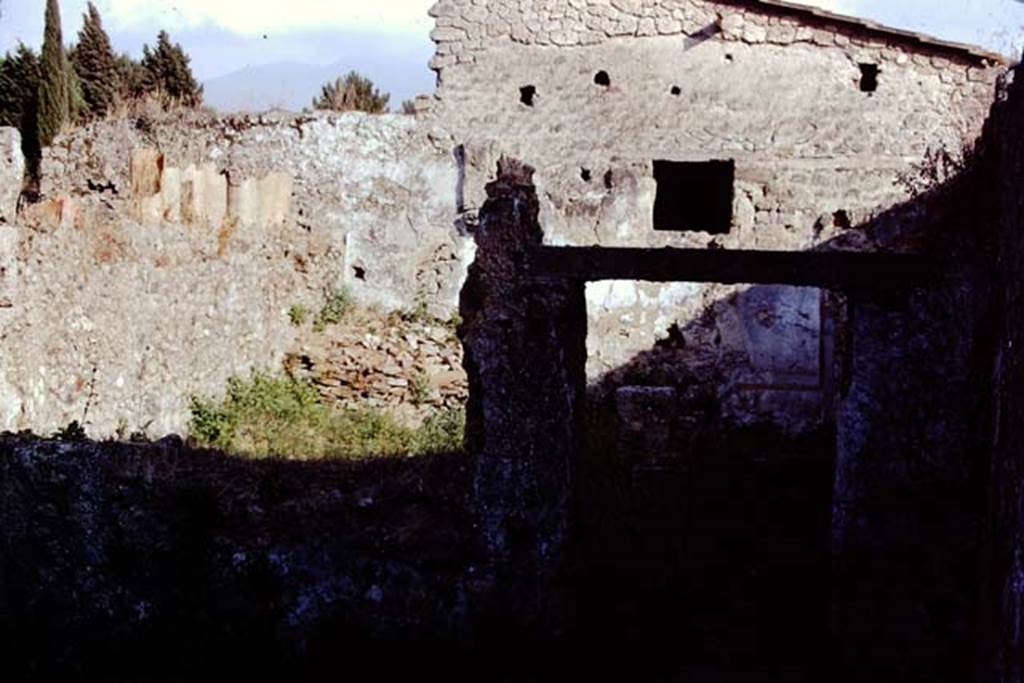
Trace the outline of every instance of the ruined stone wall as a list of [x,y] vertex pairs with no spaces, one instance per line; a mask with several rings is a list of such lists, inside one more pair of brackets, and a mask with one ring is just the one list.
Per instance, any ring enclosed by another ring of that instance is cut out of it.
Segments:
[[14,224],[18,201],[21,190],[25,164],[24,158],[21,151],[21,138],[16,128],[0,128],[0,224]]
[[[467,209],[479,205],[477,173],[489,171],[499,150],[535,165],[546,242],[557,245],[716,247],[801,250],[841,240],[844,248],[873,248],[873,235],[864,227],[875,215],[910,196],[902,180],[931,148],[957,152],[980,132],[1000,69],[982,58],[850,24],[746,2],[682,0],[588,2],[440,0],[433,8],[439,89],[433,112],[467,148]],[[686,285],[659,286],[622,282],[593,284],[588,290],[591,337],[589,373],[593,379],[631,362],[677,327],[690,348],[715,349],[691,359],[699,374],[721,375],[723,409],[741,421],[767,418],[789,425],[814,423],[821,414],[824,353],[790,353],[787,349],[822,349],[821,329],[829,314],[819,293],[795,288],[751,288]],[[657,191],[653,160],[689,161],[732,160],[736,166],[729,234],[654,231],[652,217]],[[878,88],[872,93],[861,91],[862,64],[878,66]]]
[[[360,300],[396,310],[423,301],[439,313],[454,310],[472,243],[457,231],[457,167],[445,135],[406,116],[367,116],[359,113],[302,115],[281,114],[219,119],[201,114],[128,118],[94,124],[58,141],[44,158],[42,192],[49,198],[64,196],[99,198],[125,212],[124,199],[136,201],[130,209],[142,222],[203,223],[212,231],[279,225],[283,236],[307,235],[329,261],[335,283],[348,285]],[[132,169],[135,162],[160,168],[133,178]]]
[[[24,208],[15,225],[0,225],[0,430],[30,429],[43,434],[78,420],[94,436],[112,436],[118,430],[158,436],[187,430],[190,396],[220,394],[228,378],[255,370],[281,372],[285,359],[308,343],[310,322],[296,327],[288,312],[297,305],[315,315],[331,292],[345,287],[357,303],[386,311],[419,310],[445,320],[453,312],[473,245],[456,226],[457,165],[448,148],[411,117],[354,114],[221,119],[197,114],[167,118],[126,118],[97,123],[61,138],[43,160],[42,202]],[[352,391],[366,399],[410,404],[410,388],[391,384],[420,382],[417,403],[439,405],[464,393],[464,378],[445,376],[420,378],[416,371],[456,372],[460,365],[446,338],[437,353],[403,337],[384,352],[436,360],[422,368],[405,367],[381,379],[374,373],[352,379]],[[366,343],[344,357],[325,350],[328,368],[317,362],[313,379],[332,391],[360,355],[367,364],[378,356],[375,344]]]

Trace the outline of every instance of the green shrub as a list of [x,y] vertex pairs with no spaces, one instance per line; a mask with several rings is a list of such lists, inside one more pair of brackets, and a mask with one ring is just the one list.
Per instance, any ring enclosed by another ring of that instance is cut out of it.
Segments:
[[426,373],[421,371],[416,373],[410,380],[409,388],[410,398],[415,405],[420,405],[424,403],[430,398],[431,388],[430,380]]
[[331,291],[328,295],[324,306],[319,313],[314,323],[314,330],[318,332],[322,331],[329,325],[334,325],[340,323],[354,307],[351,296],[346,288],[340,288]]
[[466,424],[466,415],[463,409],[454,410],[450,409],[435,413],[428,418],[417,432],[417,445],[416,452],[425,454],[429,453],[450,452],[454,450],[461,450],[464,446],[464,439]]
[[295,304],[290,307],[288,315],[292,325],[298,327],[303,325],[309,317],[310,311],[304,304]]
[[389,415],[375,410],[333,410],[322,403],[314,387],[309,383],[255,373],[247,380],[231,378],[224,398],[219,400],[192,398],[191,437],[198,445],[252,457],[286,457],[296,459],[341,458],[398,455],[408,456],[461,449],[464,419],[457,414],[440,414],[431,418],[420,429],[411,429],[402,425]]

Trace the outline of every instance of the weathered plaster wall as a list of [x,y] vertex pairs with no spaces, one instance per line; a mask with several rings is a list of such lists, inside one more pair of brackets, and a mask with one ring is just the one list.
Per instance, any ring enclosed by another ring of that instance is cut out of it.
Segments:
[[[439,88],[433,112],[467,148],[467,208],[480,204],[478,173],[494,167],[477,161],[504,151],[535,166],[546,242],[551,244],[806,249],[842,238],[845,248],[871,247],[871,238],[856,228],[909,195],[900,180],[931,148],[958,151],[980,132],[1000,69],[976,56],[934,48],[851,25],[777,11],[752,3],[685,0],[586,2],[441,0],[433,8]],[[694,357],[693,365],[715,367],[724,374],[722,401],[740,419],[768,418],[791,425],[817,421],[822,403],[823,356],[807,353],[797,360],[776,352],[787,347],[819,348],[821,300],[802,290],[679,285],[665,287],[624,282],[593,284],[588,290],[592,342],[589,374],[594,378],[632,361],[677,325],[692,348],[716,347],[718,357]],[[651,230],[656,187],[651,164],[656,159],[683,161],[731,159],[737,164],[732,226],[728,235]],[[860,91],[861,64],[877,64],[881,71],[876,93]],[[521,102],[521,87],[535,88],[532,106]],[[787,376],[765,377],[785,365]],[[607,74],[607,86],[595,82],[598,72]],[[711,307],[715,316],[699,319]]]
[[[101,197],[118,207],[130,187],[132,200],[160,194],[160,200],[138,201],[133,208],[137,218],[150,223],[157,221],[204,223],[212,231],[237,228],[259,223],[280,225],[283,238],[308,236],[318,247],[309,260],[328,261],[335,283],[348,285],[359,299],[389,308],[409,307],[422,299],[439,313],[454,310],[473,243],[458,232],[456,194],[458,172],[451,146],[443,135],[410,116],[348,114],[303,115],[273,114],[240,118],[215,118],[199,114],[163,119],[122,119],[96,124],[58,141],[44,158],[42,191],[45,196]],[[128,155],[145,166],[158,165],[161,171],[133,183]]]
[[[474,249],[466,234],[502,151],[536,166],[541,225],[550,244],[806,249],[824,245],[871,249],[885,239],[871,225],[872,216],[908,196],[898,181],[932,147],[958,148],[979,130],[996,72],[980,60],[812,19],[803,23],[726,2],[446,2],[436,5],[440,88],[427,114],[414,117],[315,114],[216,118],[200,114],[125,118],[94,124],[59,140],[42,161],[44,203],[27,210],[21,227],[0,240],[0,263],[7,264],[0,323],[13,390],[6,392],[4,427],[49,429],[83,415],[109,427],[128,409],[131,422],[152,420],[156,430],[181,429],[187,393],[212,390],[231,372],[257,365],[277,365],[293,335],[282,318],[292,302],[317,307],[325,289],[346,285],[361,302],[392,310],[424,305],[441,318],[453,311]],[[723,415],[742,423],[766,419],[797,430],[820,421],[830,362],[821,328],[833,318],[825,299],[812,289],[597,282],[588,286],[590,378],[594,380],[637,361],[658,342],[678,345],[694,382],[716,385]],[[724,159],[737,164],[730,234],[652,231],[651,218],[656,191],[651,160]],[[858,88],[861,62],[881,65],[880,89],[869,96]],[[124,347],[123,312],[131,311],[140,342]],[[537,88],[532,107],[520,102],[520,87]],[[155,378],[141,372],[141,358],[164,369]],[[143,375],[154,386],[123,392],[118,380],[134,387]],[[156,385],[171,386],[174,399],[156,399]],[[87,333],[67,325],[81,311]],[[608,72],[608,86],[594,83],[599,69]],[[177,384],[193,370],[200,379]]]
[[[190,395],[220,393],[228,377],[259,369],[277,371],[304,334],[289,319],[289,308],[299,303],[314,313],[323,305],[326,291],[345,285],[359,302],[389,311],[415,308],[421,303],[444,319],[454,310],[473,246],[456,225],[457,166],[449,150],[411,117],[350,114],[231,120],[198,115],[166,119],[118,119],[96,124],[60,139],[42,162],[44,201],[24,209],[17,226],[0,226],[0,345],[0,429],[50,432],[76,419],[94,436],[112,436],[118,426],[156,436],[186,430]],[[386,379],[407,382],[414,367]]]

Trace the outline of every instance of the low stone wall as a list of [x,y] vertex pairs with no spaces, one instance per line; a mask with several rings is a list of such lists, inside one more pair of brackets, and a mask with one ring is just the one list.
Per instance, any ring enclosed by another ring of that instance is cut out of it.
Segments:
[[337,326],[322,333],[307,329],[283,362],[289,375],[310,380],[327,403],[355,409],[384,409],[410,422],[418,422],[436,410],[456,410],[465,405],[468,389],[461,344],[455,334],[454,321],[424,320],[398,314],[383,315],[369,311],[357,311]]
[[[87,442],[43,442],[0,437],[0,629],[5,657],[5,675],[11,680],[64,680],[70,676],[113,680],[206,679],[216,670],[229,677],[273,670],[289,676],[323,664],[361,672],[366,665],[384,674],[425,660],[388,661],[388,643],[403,642],[403,653],[424,645],[423,657],[440,657],[433,647],[466,636],[472,618],[467,586],[474,557],[469,507],[470,471],[464,454],[367,462],[294,463],[232,459],[216,453],[187,450],[173,439],[156,445],[116,445]],[[339,645],[347,649],[343,664],[337,659]]]

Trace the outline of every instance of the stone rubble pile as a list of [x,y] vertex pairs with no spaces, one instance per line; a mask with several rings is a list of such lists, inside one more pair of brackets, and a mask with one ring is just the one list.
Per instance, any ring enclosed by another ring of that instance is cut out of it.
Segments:
[[464,405],[468,392],[467,380],[462,365],[462,349],[451,325],[437,321],[407,320],[395,314],[385,316],[371,312],[361,312],[336,327],[329,327],[325,333],[310,335],[296,347],[302,350],[287,354],[284,367],[293,376],[311,381],[327,403],[347,408],[384,409],[407,421],[415,422],[442,409],[458,409]]

